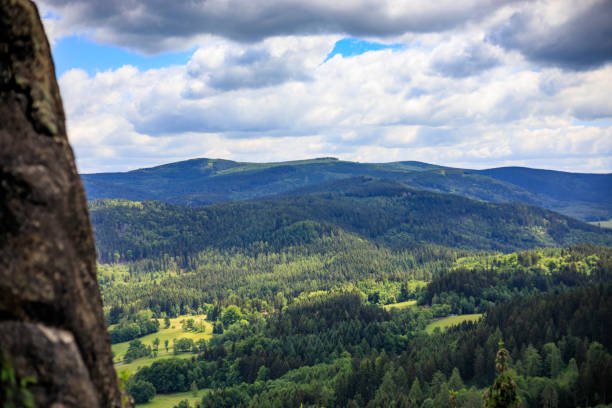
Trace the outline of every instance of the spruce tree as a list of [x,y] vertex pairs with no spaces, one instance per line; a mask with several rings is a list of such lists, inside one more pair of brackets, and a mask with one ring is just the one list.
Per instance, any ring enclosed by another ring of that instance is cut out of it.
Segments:
[[508,371],[507,360],[509,356],[509,352],[504,347],[503,342],[500,342],[496,360],[496,368],[498,375],[493,384],[483,395],[484,405],[485,408],[505,408],[520,407],[520,398],[518,394],[518,388],[514,380],[510,378],[507,372]]
[[423,397],[423,393],[421,388],[420,383],[418,378],[415,378],[410,389],[409,395],[408,397],[410,405],[410,407],[415,407],[415,408],[420,406],[420,403]]

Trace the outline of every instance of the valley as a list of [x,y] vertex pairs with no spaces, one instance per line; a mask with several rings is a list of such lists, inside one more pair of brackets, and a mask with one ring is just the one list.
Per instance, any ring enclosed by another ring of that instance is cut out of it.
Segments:
[[[495,377],[495,356],[502,340],[513,359],[510,366],[525,407],[537,407],[547,398],[562,407],[608,402],[604,384],[612,377],[612,338],[600,324],[612,310],[612,231],[531,204],[490,202],[418,188],[393,179],[361,175],[330,180],[321,176],[318,182],[284,191],[267,178],[249,194],[229,183],[216,192],[241,199],[198,206],[196,202],[131,200],[121,196],[88,201],[98,253],[98,277],[111,337],[125,340],[112,345],[117,371],[127,378],[128,389],[142,406],[196,407],[277,406],[449,407],[451,394],[462,407],[481,406],[482,396]],[[277,171],[285,177],[285,165],[250,165],[214,161],[207,164],[217,178]],[[390,171],[451,171],[422,163],[377,166]],[[152,193],[170,186],[158,180],[160,169],[152,169],[151,179],[138,175]],[[301,162],[292,165],[348,168],[355,165],[327,159]],[[520,179],[503,172],[496,175],[528,188],[532,172]],[[161,168],[171,174],[181,163]],[[262,190],[272,194],[256,197]]]
[[166,2],[162,1],[0,0],[0,407],[15,408],[612,408],[612,108],[612,1],[496,1],[441,2],[354,1],[326,2],[215,0]]

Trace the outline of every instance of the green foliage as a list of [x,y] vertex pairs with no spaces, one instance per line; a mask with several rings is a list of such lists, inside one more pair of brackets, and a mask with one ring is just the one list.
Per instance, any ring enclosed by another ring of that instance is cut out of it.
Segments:
[[598,174],[581,174],[513,167],[484,170],[469,170],[445,168],[420,162],[400,162],[379,164],[346,162],[331,158],[274,163],[242,163],[225,160],[196,159],[122,173],[84,174],[82,178],[89,198],[122,198],[132,200],[158,200],[190,206],[249,199],[281,193],[291,194],[321,191],[330,192],[349,189],[356,181],[375,177],[398,181],[414,188],[456,194],[475,199],[493,202],[519,202],[537,205],[583,219],[606,219],[612,216],[607,193],[611,184],[610,175]]
[[510,353],[504,348],[503,343],[500,342],[499,349],[496,359],[496,368],[498,375],[494,383],[485,393],[483,397],[484,403],[484,407],[489,408],[505,408],[520,407],[520,399],[516,383],[508,374],[508,370],[507,361]]
[[127,390],[127,386],[129,379],[131,375],[130,371],[126,369],[120,370],[117,374],[118,383],[119,389],[122,394],[121,400],[123,406],[127,406],[130,404],[129,397]]
[[192,364],[190,361],[177,358],[172,358],[155,361],[151,366],[141,368],[134,376],[135,381],[143,381],[150,382],[158,393],[164,394],[176,392],[184,392],[189,391],[189,382],[186,375],[188,367]]
[[156,390],[154,386],[150,382],[139,380],[128,382],[127,389],[128,394],[132,396],[137,404],[143,404],[148,402],[156,395]]
[[130,362],[138,358],[145,357],[151,355],[151,351],[152,351],[150,346],[148,347],[143,344],[140,340],[136,339],[130,342],[127,352],[125,353],[124,360]]
[[525,351],[525,355],[524,359],[525,365],[524,367],[526,376],[536,377],[540,376],[541,371],[542,367],[542,362],[541,357],[536,349],[530,344]]
[[190,405],[188,400],[181,400],[178,404],[173,407],[174,408],[191,408],[191,405]]
[[423,397],[423,393],[421,387],[418,377],[415,377],[411,386],[408,396],[409,407],[419,407]]
[[133,316],[127,316],[122,319],[117,326],[109,330],[112,344],[124,342],[153,333],[158,332],[160,324],[157,319],[151,319],[151,316],[141,312]]
[[0,402],[3,408],[15,408],[22,407],[31,408],[35,407],[35,400],[33,395],[28,388],[29,384],[36,384],[37,380],[31,377],[18,378],[11,358],[0,349]]
[[564,290],[573,287],[578,287],[600,282],[612,282],[612,248],[589,245],[580,245],[564,249],[543,249],[504,255],[476,255],[458,260],[456,264],[449,272],[441,274],[433,280],[421,294],[419,301],[423,304],[442,304],[449,305],[453,313],[462,313],[485,312],[492,304],[506,301],[515,297],[525,296],[537,293]]
[[432,244],[458,248],[508,251],[555,245],[564,245],[587,241],[603,244],[612,243],[612,231],[604,230],[552,212],[519,204],[491,204],[459,197],[409,189],[401,184],[377,180],[365,180],[345,192],[330,192],[299,195],[246,203],[226,203],[203,207],[182,207],[156,202],[143,202],[138,205],[124,201],[95,201],[90,206],[100,261],[107,263],[116,263],[115,254],[119,253],[120,261],[134,261],[146,258],[180,257],[178,267],[189,266],[187,258],[194,255],[203,248],[229,249],[239,248],[252,250],[263,247],[276,252],[288,246],[306,245],[340,230],[356,234],[360,237],[394,249]]
[[194,348],[197,352],[197,348],[193,339],[189,338],[182,338],[178,339],[174,339],[173,341],[173,345],[174,353],[176,354],[182,352],[190,352],[194,350]]
[[[343,285],[348,281],[357,282],[357,286],[367,294],[380,293],[379,299],[389,299],[406,300],[406,296],[416,298],[426,280],[452,266],[456,258],[470,253],[463,251],[456,251],[441,247],[427,247],[411,250],[392,251],[374,245],[351,234],[340,233],[329,237],[320,239],[308,246],[291,247],[279,252],[264,252],[257,255],[249,255],[244,250],[226,251],[208,250],[201,252],[191,260],[196,270],[178,274],[166,269],[163,263],[146,266],[141,262],[127,264],[133,274],[121,275],[118,279],[101,281],[102,295],[108,309],[150,309],[159,315],[164,313],[173,316],[206,307],[209,321],[216,321],[227,304],[236,304],[244,313],[255,312],[270,312],[283,307],[288,300],[306,292],[331,289]],[[105,266],[112,270],[126,266]]]
[[[152,383],[162,393],[189,391],[195,382],[199,389],[207,388],[213,390],[204,397],[204,406],[269,406],[286,401],[289,406],[392,406],[452,406],[450,395],[458,406],[476,407],[482,404],[480,387],[495,381],[494,361],[500,338],[506,338],[516,357],[503,372],[514,380],[526,408],[554,403],[556,394],[559,408],[567,408],[605,402],[605,387],[612,378],[612,357],[609,352],[612,342],[606,331],[591,324],[584,316],[602,319],[612,301],[612,286],[597,286],[559,293],[520,299],[495,307],[478,323],[466,322],[438,334],[421,334],[432,312],[416,308],[393,309],[389,312],[376,305],[369,304],[362,292],[343,290],[304,295],[266,318],[252,320],[248,326],[233,325],[232,329],[212,338],[198,358],[161,360],[139,370],[134,378]],[[526,351],[532,347],[541,358],[541,377],[529,376],[526,371],[533,353]],[[545,374],[548,355],[561,355],[560,371],[556,377]],[[558,330],[550,334],[543,322],[559,318]]]
[[182,325],[184,330],[194,330],[194,319],[189,318],[184,321]]
[[[587,241],[610,243],[611,234],[556,214],[527,206],[487,204],[458,197],[415,191],[395,182],[364,177],[344,182],[313,186],[266,200],[187,208],[153,202],[95,201],[91,205],[102,265],[99,273],[108,321],[120,325],[140,310],[150,310],[157,318],[206,313],[215,333],[208,342],[177,338],[174,349],[195,352],[189,358],[160,360],[140,369],[132,380],[151,383],[160,394],[207,389],[202,406],[344,406],[355,407],[480,406],[484,387],[496,381],[494,364],[499,342],[503,337],[515,360],[505,362],[504,374],[513,378],[526,408],[556,405],[560,408],[610,403],[606,387],[612,379],[610,353],[612,342],[609,331],[597,324],[612,314],[612,258],[610,248],[581,245],[563,249],[534,249],[513,254],[477,252],[473,249],[507,251]],[[426,335],[425,328],[433,319],[452,313],[484,313],[479,322],[466,322]],[[198,331],[197,322],[186,317],[181,332],[186,337]],[[264,169],[227,165],[222,176]],[[418,300],[421,306],[383,309],[380,305]],[[430,169],[438,179],[460,177],[453,170]]]
[[454,390],[459,390],[464,388],[464,384],[458,369],[454,367],[451,375],[448,382],[449,389]]
[[220,318],[222,323],[224,327],[228,327],[234,323],[240,320],[244,317],[240,310],[239,306],[231,305],[226,308],[223,311]]
[[[463,315],[451,316],[432,321],[425,329],[429,334],[433,333],[437,329],[441,331],[451,326],[459,324],[464,322],[471,321],[478,321],[482,316],[482,314],[471,314],[467,315]],[[443,310],[444,315],[450,313],[450,308],[448,305],[444,305],[448,307]],[[434,317],[440,314],[438,313],[434,313]]]

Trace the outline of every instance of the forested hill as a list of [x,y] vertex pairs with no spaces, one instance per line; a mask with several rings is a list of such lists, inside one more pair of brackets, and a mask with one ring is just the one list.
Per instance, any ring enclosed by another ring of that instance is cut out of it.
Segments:
[[513,167],[484,170],[455,169],[418,162],[360,163],[338,160],[331,157],[309,160],[273,163],[243,163],[226,160],[196,159],[122,173],[82,174],[89,199],[116,198],[131,200],[156,200],[181,205],[198,206],[227,201],[242,201],[286,192],[323,183],[364,175],[398,181],[407,186],[437,192],[457,194],[466,197],[495,203],[517,202],[540,206],[583,220],[600,220],[612,218],[612,174],[581,174]]
[[90,212],[101,262],[124,261],[163,256],[186,256],[208,248],[252,248],[256,252],[267,249],[276,250],[292,245],[302,245],[342,230],[390,248],[411,248],[432,244],[456,248],[508,251],[547,246],[564,246],[579,242],[612,245],[612,231],[604,230],[547,210],[521,204],[492,204],[456,196],[412,189],[393,181],[361,177],[347,180],[334,187],[335,192],[314,192],[257,201],[216,204],[204,207],[186,207],[157,202],[132,202],[124,200],[95,200],[90,202]]

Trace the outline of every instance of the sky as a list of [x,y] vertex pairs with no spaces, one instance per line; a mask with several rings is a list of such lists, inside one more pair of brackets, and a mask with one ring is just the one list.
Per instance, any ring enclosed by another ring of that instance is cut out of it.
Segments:
[[129,170],[198,157],[257,162],[281,161],[333,156],[343,160],[377,162],[412,160],[464,168],[485,168],[515,165],[578,172],[612,172],[612,0],[410,0],[174,0],[37,0],[38,5],[50,41],[67,118],[68,132],[81,173]]

